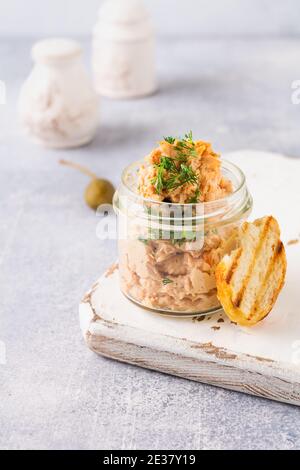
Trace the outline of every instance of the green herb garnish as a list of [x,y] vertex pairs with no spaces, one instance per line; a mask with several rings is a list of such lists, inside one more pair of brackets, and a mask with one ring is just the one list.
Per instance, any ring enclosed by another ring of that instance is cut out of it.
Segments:
[[161,194],[162,190],[163,191],[165,183],[164,182],[164,167],[161,165],[155,165],[157,169],[157,173],[156,177],[152,180],[152,182],[155,186],[157,194]]
[[174,282],[168,278],[166,278],[162,280],[163,285],[166,285],[172,283]]
[[[176,153],[175,157],[162,156],[159,163],[152,165],[156,168],[157,172],[156,176],[150,181],[155,187],[157,194],[160,194],[164,191],[172,191],[188,183],[195,184],[199,188],[199,181],[195,172],[191,167],[189,163],[189,158],[194,157],[198,157],[197,151],[193,139],[193,134],[191,130],[190,132],[185,134],[184,138],[180,139],[177,139],[172,136],[164,137],[165,141],[172,145],[176,143],[174,146]],[[200,189],[196,189],[194,197],[188,202],[193,203],[198,202],[199,194],[199,190]]]
[[[173,159],[169,157],[162,157],[160,163],[154,165],[157,170],[157,176],[150,181],[155,186],[157,194],[161,194],[165,190],[173,190],[187,183],[198,184],[198,177],[194,171],[186,162],[184,163],[181,161],[178,162],[176,158]],[[166,176],[165,171],[169,172]]]
[[171,174],[170,178],[165,182],[165,185],[166,189],[170,190],[174,190],[187,183],[192,183],[197,184],[198,180],[197,176],[191,167],[190,167],[185,164],[181,163],[179,168],[178,168],[176,173]]
[[183,140],[185,140],[191,143],[193,143],[193,132],[191,131],[188,133],[186,133]]
[[177,170],[176,163],[176,161],[170,157],[162,156],[160,162],[161,163],[157,166],[162,166],[162,168],[168,171],[172,171],[173,172]]
[[176,139],[174,137],[170,136],[166,137],[164,137],[164,139],[167,143],[171,144],[175,144],[174,143]]
[[198,187],[195,192],[194,196],[191,197],[188,201],[188,203],[193,204],[195,204],[199,202],[200,191],[199,187]]
[[154,164],[154,166],[157,170],[157,174],[155,178],[152,179],[151,183],[154,184],[157,192],[159,195],[166,187],[166,183],[167,183],[164,178],[164,176],[165,170],[171,173],[172,174],[177,172],[176,162],[172,158],[164,156],[162,156],[159,164]]
[[177,152],[181,157],[186,157],[184,158],[191,157],[198,157],[198,156],[193,139],[193,135],[191,130],[190,133],[186,134],[184,138],[178,141],[175,148],[176,148]]

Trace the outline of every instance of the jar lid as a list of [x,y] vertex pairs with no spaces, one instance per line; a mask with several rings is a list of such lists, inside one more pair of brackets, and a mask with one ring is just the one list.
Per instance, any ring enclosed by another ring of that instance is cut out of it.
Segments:
[[131,23],[145,20],[149,16],[144,4],[141,0],[107,0],[100,8],[98,13],[99,19],[114,23]]
[[46,63],[62,61],[72,59],[82,54],[82,49],[80,44],[76,41],[68,39],[60,38],[50,38],[38,42],[33,46],[32,51],[32,57],[34,61]]

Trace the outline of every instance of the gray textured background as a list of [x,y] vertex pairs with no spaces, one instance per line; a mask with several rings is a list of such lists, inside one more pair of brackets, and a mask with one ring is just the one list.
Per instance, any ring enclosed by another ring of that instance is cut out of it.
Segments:
[[[136,448],[195,449],[300,449],[300,409],[171,377],[121,364],[95,356],[84,346],[78,324],[78,303],[83,293],[116,256],[115,243],[98,241],[95,234],[97,218],[82,202],[82,194],[87,181],[84,175],[58,165],[61,157],[82,163],[117,184],[120,172],[125,164],[144,155],[161,135],[193,129],[196,136],[212,140],[217,150],[224,151],[246,148],[277,151],[299,157],[299,126],[300,106],[291,105],[291,82],[300,77],[300,40],[296,37],[224,37],[208,39],[189,33],[184,36],[159,38],[157,60],[160,88],[154,97],[133,101],[112,101],[102,98],[102,124],[96,139],[90,146],[72,151],[50,151],[34,146],[21,134],[16,117],[16,102],[20,85],[30,69],[29,51],[32,41],[23,37],[2,39],[0,43],[0,78],[7,83],[7,104],[0,107],[0,341],[4,341],[7,349],[7,365],[0,365],[0,447],[12,449],[132,449]],[[86,60],[89,61],[89,42],[85,40]],[[289,21],[296,26],[292,10]],[[272,2],[258,2],[267,6]]]
[[[196,34],[201,36],[210,35],[215,36],[264,35],[296,35],[300,34],[299,11],[299,0],[144,0],[153,18],[157,34],[165,36],[184,36]],[[23,0],[1,0],[0,5],[0,34],[17,35],[45,35],[49,34],[70,35],[88,35],[96,21],[98,8],[105,0],[26,0],[25,4]]]

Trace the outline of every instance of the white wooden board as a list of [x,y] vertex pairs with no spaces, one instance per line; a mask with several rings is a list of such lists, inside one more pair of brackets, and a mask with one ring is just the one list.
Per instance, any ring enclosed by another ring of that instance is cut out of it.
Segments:
[[286,284],[272,313],[256,326],[249,328],[241,327],[231,323],[222,312],[203,319],[182,319],[165,317],[143,309],[126,299],[119,290],[117,265],[108,270],[85,296],[80,306],[80,320],[83,333],[88,346],[95,352],[115,359],[190,379],[281,401],[300,405],[300,245],[297,241],[300,237],[300,161],[281,156],[250,151],[232,153],[226,157],[241,167],[246,174],[250,189],[253,195],[255,208],[250,219],[269,214],[276,215],[282,228],[282,238],[287,247],[288,267]]

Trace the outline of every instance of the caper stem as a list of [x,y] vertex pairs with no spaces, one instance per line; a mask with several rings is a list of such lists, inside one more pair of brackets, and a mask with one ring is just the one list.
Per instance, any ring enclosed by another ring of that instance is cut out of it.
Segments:
[[92,172],[88,169],[80,164],[68,161],[62,159],[62,160],[59,161],[60,164],[71,167],[78,170],[84,174],[85,174],[93,179],[97,179],[98,178],[96,174]]

